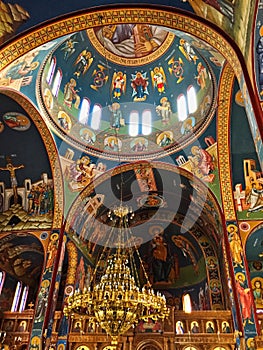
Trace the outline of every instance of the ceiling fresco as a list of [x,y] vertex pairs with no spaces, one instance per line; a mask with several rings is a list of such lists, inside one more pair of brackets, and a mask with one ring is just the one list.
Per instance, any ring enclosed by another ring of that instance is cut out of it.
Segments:
[[[78,246],[84,259],[93,267],[99,257],[98,252],[103,252],[100,257],[101,267],[103,271],[103,261],[107,261],[108,257],[119,243],[118,232],[118,225],[114,226],[108,215],[110,210],[122,203],[130,207],[134,215],[129,223],[131,231],[124,235],[124,244],[133,248],[136,254],[138,248],[144,266],[154,287],[166,291],[171,298],[170,302],[174,305],[179,295],[196,285],[194,307],[199,310],[198,289],[207,289],[208,284],[211,292],[208,297],[209,303],[205,308],[221,309],[225,302],[222,296],[223,287],[220,282],[220,264],[217,258],[220,244],[223,234],[221,216],[216,201],[204,184],[185,171],[159,162],[125,164],[113,172],[107,172],[98,178],[82,192],[81,198],[77,198],[70,209],[66,225],[66,233]],[[160,244],[168,250],[164,263],[165,275],[160,267],[156,269],[153,259],[153,252]],[[144,187],[147,180],[154,186],[149,191]],[[210,271],[207,277],[205,270],[207,266]],[[120,185],[124,184],[122,197]],[[147,177],[142,175],[148,173]]]
[[[23,281],[27,285],[34,287],[38,284],[40,276],[42,271],[42,267],[44,260],[44,251],[43,247],[38,238],[30,233],[16,233],[7,236],[1,239],[0,246],[1,255],[0,268],[8,273],[17,279]],[[48,235],[47,232],[44,236],[42,233],[42,239],[46,239]]]
[[[52,172],[45,146],[37,128],[25,110],[13,100],[7,96],[1,95],[2,104],[1,109],[1,152],[0,165],[1,172],[0,217],[0,231],[5,231],[29,229],[38,229],[51,228],[53,221],[53,211],[54,207],[53,203],[54,193]],[[9,140],[14,140],[11,144]],[[34,145],[33,149],[31,141]]]
[[[105,26],[74,34],[63,41],[47,56],[41,69],[41,89],[40,93],[42,109],[46,114],[52,128],[62,137],[72,141],[73,146],[86,149],[92,155],[115,159],[136,159],[139,151],[141,158],[162,157],[181,148],[199,135],[211,120],[215,103],[216,87],[214,69],[219,73],[219,57],[215,62],[214,57],[200,42],[197,50],[183,38],[170,32],[163,27],[128,25]],[[56,78],[61,80],[55,95],[53,90]],[[134,43],[134,35],[138,30],[141,42]],[[52,70],[60,73],[60,79],[56,74],[52,75]],[[7,76],[13,74],[8,70]],[[177,109],[183,110],[180,114]]]

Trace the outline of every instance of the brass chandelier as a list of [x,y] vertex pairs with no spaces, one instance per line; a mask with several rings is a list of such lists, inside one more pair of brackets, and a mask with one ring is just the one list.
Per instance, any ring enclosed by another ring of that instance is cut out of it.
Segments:
[[[155,293],[150,283],[142,261],[130,229],[129,224],[134,216],[132,210],[121,202],[119,206],[115,207],[107,213],[113,224],[109,237],[113,240],[112,235],[114,234],[117,241],[116,247],[111,249],[105,270],[98,281],[98,271],[100,263],[100,259],[104,259],[102,253],[96,266],[89,286],[85,287],[83,291],[77,290],[71,295],[68,298],[67,304],[64,309],[64,315],[74,317],[75,314],[80,315],[86,315],[92,318],[111,336],[112,344],[117,344],[120,336],[136,325],[141,320],[148,320],[150,317],[152,320],[163,319],[167,317],[169,313],[167,306],[165,297],[158,292]],[[140,277],[136,265],[136,256],[137,262],[140,266]]]

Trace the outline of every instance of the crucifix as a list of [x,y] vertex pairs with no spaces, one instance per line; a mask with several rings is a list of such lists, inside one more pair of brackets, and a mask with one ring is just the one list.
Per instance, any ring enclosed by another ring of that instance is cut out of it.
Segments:
[[18,166],[14,166],[12,163],[11,157],[7,155],[6,160],[6,167],[0,167],[0,170],[7,171],[9,171],[10,175],[11,186],[13,190],[14,200],[14,204],[17,204],[18,200],[17,185],[18,185],[16,177],[15,171],[19,169],[24,168],[24,165],[22,164]]

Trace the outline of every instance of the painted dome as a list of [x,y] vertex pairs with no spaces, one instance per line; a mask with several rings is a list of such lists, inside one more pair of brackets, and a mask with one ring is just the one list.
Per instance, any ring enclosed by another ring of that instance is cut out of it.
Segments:
[[150,159],[162,157],[181,149],[199,135],[209,123],[214,113],[215,77],[207,58],[202,50],[202,46],[194,47],[189,36],[185,37],[183,33],[176,33],[160,26],[128,24],[121,24],[98,27],[79,32],[65,38],[57,45],[43,63],[41,72],[40,103],[51,126],[58,135],[80,149],[87,149],[91,155],[113,159],[136,160],[139,153],[140,159]]

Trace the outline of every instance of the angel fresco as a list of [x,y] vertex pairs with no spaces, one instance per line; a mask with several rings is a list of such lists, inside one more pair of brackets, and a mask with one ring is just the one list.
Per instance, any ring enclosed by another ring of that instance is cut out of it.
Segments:
[[152,83],[153,87],[157,88],[158,91],[161,95],[161,93],[165,93],[166,77],[165,73],[162,67],[155,67],[151,72]]
[[168,64],[169,68],[168,68],[170,75],[174,75],[177,79],[177,84],[181,83],[183,81],[184,77],[184,70],[183,66],[184,64],[181,58],[175,59],[173,56],[168,62]]
[[63,47],[62,46],[61,50],[64,51],[64,59],[67,61],[71,55],[75,52],[76,48],[75,50],[75,44],[79,43],[78,42],[71,38],[69,38],[65,43]]
[[195,65],[198,58],[194,50],[190,44],[185,40],[184,39],[180,39],[180,43],[179,48],[180,50],[184,55],[188,61],[193,62],[194,62]]
[[97,65],[98,69],[94,69],[94,70],[92,74],[93,78],[93,83],[89,85],[93,90],[98,91],[98,89],[102,88],[107,82],[109,78],[109,76],[105,73],[106,67],[100,64]]
[[84,49],[78,56],[75,62],[75,64],[77,67],[74,73],[78,79],[81,76],[79,75],[84,75],[87,71],[91,65],[93,61],[93,58],[91,52],[86,49]]
[[120,99],[121,95],[125,93],[126,89],[126,74],[122,74],[124,73],[120,71],[118,72],[114,72],[112,79],[112,84],[113,98]]

